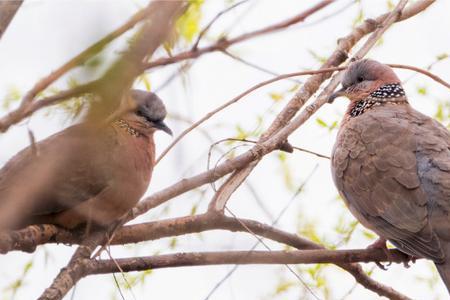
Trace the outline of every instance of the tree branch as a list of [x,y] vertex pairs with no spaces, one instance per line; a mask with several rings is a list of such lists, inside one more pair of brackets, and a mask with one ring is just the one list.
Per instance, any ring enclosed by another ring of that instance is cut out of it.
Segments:
[[[213,230],[228,230],[226,231],[249,233],[248,229],[260,236],[299,249],[325,249],[321,245],[314,243],[295,234],[289,233],[257,221],[245,219],[238,219],[210,213],[199,215],[162,220],[123,227],[117,231],[113,239],[110,241],[111,245],[120,245],[145,241]],[[80,243],[80,237],[64,230],[51,225],[44,225],[45,232],[39,232],[36,226],[31,226],[23,230],[23,236],[28,230],[29,241],[54,242],[68,244]],[[360,284],[382,296],[386,296],[392,299],[407,299],[392,289],[375,281],[365,274],[361,267],[356,264],[339,264],[339,266],[348,271]],[[77,269],[77,275],[79,279],[87,275],[87,269],[81,269]],[[25,250],[22,248],[15,248],[15,250]],[[24,245],[17,244],[13,245],[17,247]],[[32,248],[38,245],[33,243]],[[29,243],[24,247],[30,247]],[[83,262],[84,268],[87,264]]]
[[321,264],[329,263],[336,264],[345,264],[362,262],[366,263],[375,261],[380,262],[384,262],[401,263],[405,262],[405,255],[397,250],[388,250],[388,253],[382,249],[372,248],[374,249],[352,250],[303,250],[281,251],[240,251],[206,252],[182,253],[128,258],[109,260],[99,260],[93,261],[86,259],[84,263],[87,275],[118,272],[121,270],[125,272],[174,267],[231,264]]
[[[275,140],[279,143],[286,140],[293,131],[288,132],[285,126],[292,118],[294,115],[306,102],[319,87],[322,82],[330,76],[329,72],[310,77],[280,113],[279,113],[266,132],[263,133],[257,146],[262,144],[268,141]],[[382,20],[380,28],[366,28],[367,21],[353,30],[349,36],[340,40],[338,47],[329,59],[322,65],[321,69],[339,65],[342,62],[347,58],[347,53],[355,43],[367,33],[374,31],[372,35],[357,53],[358,57],[362,57],[374,44],[385,30],[399,17],[399,13],[407,3],[407,0],[401,0],[393,12],[377,18]],[[248,176],[257,164],[258,160],[244,168],[236,171],[231,175],[219,189],[211,201],[210,208],[217,211],[222,212],[228,200],[234,192]],[[310,106],[302,112],[303,122],[298,124],[295,128],[292,125],[292,129],[296,129],[316,111],[320,106]],[[336,88],[339,77],[335,76],[329,85],[329,89],[326,88],[321,94],[331,93]],[[341,42],[347,42],[347,47],[343,47]],[[319,97],[316,102],[324,98]],[[286,133],[281,136],[281,132]],[[380,24],[378,20],[377,24]]]
[[239,6],[249,1],[250,0],[243,0],[236,3],[221,11],[201,30],[196,39],[191,49],[194,51],[197,49],[200,42],[203,37],[217,20],[223,15],[234,9]]
[[[141,10],[131,17],[127,22],[110,33],[100,40],[93,44],[45,77],[40,80],[25,94],[19,107],[0,119],[0,132],[4,132],[8,130],[10,126],[20,121],[24,118],[29,116],[42,107],[50,105],[61,100],[92,91],[86,87],[92,87],[93,83],[88,84],[69,90],[62,92],[50,97],[44,101],[36,103],[35,98],[36,96],[70,70],[85,63],[90,58],[103,50],[106,45],[132,28],[138,23],[147,17],[151,12],[151,7],[147,6],[145,9]],[[8,3],[15,3],[20,1],[7,1],[0,4],[1,5],[8,5]]]
[[0,40],[3,35],[7,29],[10,23],[19,9],[23,2],[23,0],[13,0],[11,1],[0,1]]
[[144,69],[148,69],[173,64],[184,60],[198,58],[204,54],[219,51],[226,49],[232,45],[266,34],[273,33],[297,23],[302,22],[310,16],[333,2],[335,0],[324,0],[307,10],[295,16],[281,22],[253,31],[246,33],[230,39],[223,38],[211,45],[201,48],[195,48],[188,51],[182,52],[172,56],[156,59],[144,65]]

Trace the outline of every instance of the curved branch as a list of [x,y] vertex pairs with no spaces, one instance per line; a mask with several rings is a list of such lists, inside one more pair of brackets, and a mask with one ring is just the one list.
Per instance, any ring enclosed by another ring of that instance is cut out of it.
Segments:
[[411,70],[422,74],[429,77],[435,81],[446,87],[450,89],[450,84],[438,76],[424,69],[412,66],[400,64],[388,64],[390,67],[404,69]]
[[237,102],[245,96],[258,89],[274,82],[293,77],[305,75],[309,75],[326,73],[330,73],[341,70],[345,69],[345,67],[335,67],[333,68],[327,68],[318,70],[297,72],[280,75],[271,79],[262,82],[257,84],[243,92],[229,101],[208,113],[203,117],[199,120],[194,123],[188,128],[183,131],[180,135],[175,138],[172,142],[160,155],[156,161],[155,165],[186,135],[201,124],[219,112],[223,110],[233,104]]

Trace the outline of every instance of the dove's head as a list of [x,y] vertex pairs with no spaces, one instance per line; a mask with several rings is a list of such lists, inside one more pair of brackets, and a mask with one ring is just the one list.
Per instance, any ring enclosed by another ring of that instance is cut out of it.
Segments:
[[343,96],[349,98],[352,102],[362,100],[370,95],[374,95],[378,98],[390,98],[404,96],[403,90],[401,88],[399,79],[392,69],[386,65],[370,59],[363,59],[350,64],[345,73],[342,79],[342,88],[331,95],[328,102],[332,102],[335,98]]
[[130,91],[130,96],[135,102],[133,106],[135,107],[131,116],[132,119],[136,120],[151,131],[160,130],[172,135],[172,132],[168,126],[164,122],[167,112],[165,107],[161,99],[154,93],[135,89]]

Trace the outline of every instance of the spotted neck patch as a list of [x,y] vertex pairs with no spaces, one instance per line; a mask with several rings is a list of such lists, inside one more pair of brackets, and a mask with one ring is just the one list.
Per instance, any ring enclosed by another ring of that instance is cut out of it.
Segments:
[[389,84],[381,86],[380,88],[373,92],[366,98],[354,103],[349,112],[350,117],[356,117],[362,114],[374,106],[378,106],[387,103],[399,104],[400,103],[408,103],[405,97],[405,93],[401,85],[396,83],[397,84]]
[[118,127],[123,128],[126,132],[132,136],[137,137],[138,137],[142,134],[141,133],[130,125],[124,120],[123,119],[119,119],[114,122],[114,123],[118,125]]
[[389,84],[381,86],[380,88],[370,94],[370,98],[371,97],[379,99],[396,98],[405,96],[405,93],[401,85],[397,83],[393,84]]

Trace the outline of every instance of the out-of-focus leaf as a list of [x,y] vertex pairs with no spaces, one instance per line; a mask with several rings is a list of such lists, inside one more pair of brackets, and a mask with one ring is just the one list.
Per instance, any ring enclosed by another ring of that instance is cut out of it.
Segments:
[[288,158],[285,152],[279,152],[278,154],[278,158],[280,162],[283,176],[284,182],[286,186],[289,190],[293,190],[294,189],[293,178],[291,167],[288,161]]
[[323,119],[317,118],[316,119],[317,124],[323,127],[328,128],[328,127],[327,123],[322,120]]
[[359,25],[363,22],[364,18],[364,11],[361,9],[359,9],[357,16],[355,18],[352,23],[352,26],[355,27]]
[[283,281],[278,284],[275,291],[275,295],[278,295],[287,291],[291,288],[295,286],[297,286],[297,284],[296,282],[288,281]]
[[327,57],[320,55],[316,52],[310,49],[308,49],[308,51],[313,58],[318,62],[322,64],[326,62],[327,61]]
[[198,207],[198,205],[196,204],[194,204],[191,209],[190,214],[191,215],[195,215],[197,211]]
[[283,99],[284,96],[283,95],[279,93],[272,92],[270,93],[269,94],[269,95],[273,101],[274,100],[276,102],[277,102]]
[[85,67],[91,68],[95,68],[99,67],[102,63],[103,61],[103,57],[99,55],[95,55],[87,60],[84,64]]
[[73,77],[69,77],[67,81],[67,84],[70,89],[72,89],[78,86],[79,84],[79,83],[77,79]]
[[185,13],[177,20],[176,25],[176,31],[180,37],[184,39],[188,43],[192,41],[194,37],[200,30],[200,24],[199,26],[201,20],[202,14],[201,8],[205,0],[189,0],[189,6]]
[[437,108],[437,110],[434,116],[434,118],[441,122],[443,122],[444,118],[443,108],[443,104],[442,103],[438,103]]
[[147,91],[151,91],[151,84],[148,74],[141,74],[143,75],[139,76],[139,81],[143,82],[145,87]]
[[417,93],[421,95],[426,95],[427,93],[427,88],[424,86],[420,87],[417,88]]
[[388,0],[387,2],[387,6],[388,10],[393,10],[395,7],[394,2],[393,4],[392,0]]
[[21,93],[19,89],[15,87],[10,87],[12,88],[9,88],[7,93],[2,102],[2,107],[3,109],[7,109],[14,103],[21,99]]
[[176,247],[178,243],[178,241],[176,237],[175,237],[171,239],[169,245],[170,248],[172,249],[176,248]]
[[437,55],[436,58],[438,61],[444,60],[448,58],[450,56],[446,53],[444,53]]
[[362,232],[365,237],[370,240],[372,240],[376,239],[376,235],[373,233],[367,230],[363,230],[363,232]]

